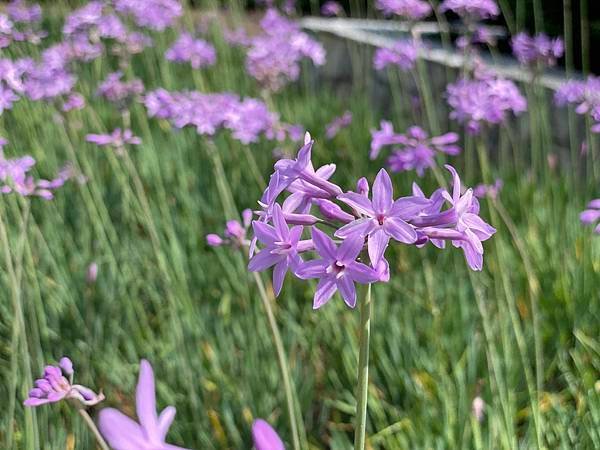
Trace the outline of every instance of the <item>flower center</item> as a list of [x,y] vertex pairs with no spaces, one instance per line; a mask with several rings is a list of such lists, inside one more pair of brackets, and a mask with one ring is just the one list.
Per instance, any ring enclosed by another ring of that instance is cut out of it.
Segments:
[[379,225],[382,226],[383,226],[385,219],[385,215],[381,214],[379,214],[376,216],[376,220],[377,220]]

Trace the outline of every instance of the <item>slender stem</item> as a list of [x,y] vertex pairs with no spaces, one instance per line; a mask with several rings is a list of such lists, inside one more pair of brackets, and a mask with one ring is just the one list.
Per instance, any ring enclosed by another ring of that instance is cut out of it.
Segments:
[[78,412],[84,420],[86,424],[95,437],[102,450],[110,450],[110,448],[104,439],[90,416],[84,408],[78,408]]
[[287,359],[281,337],[271,305],[262,279],[258,273],[254,271],[253,275],[259,290],[260,296],[267,314],[268,322],[271,330],[280,369],[283,380],[289,419],[292,435],[293,448],[297,450],[301,449],[298,430],[298,423],[295,412],[292,385],[288,368]]
[[364,450],[365,446],[368,392],[368,377],[369,355],[370,331],[370,323],[372,310],[371,297],[371,284],[369,284],[365,298],[360,307],[360,322],[358,375],[357,396],[357,409],[354,446],[354,450]]

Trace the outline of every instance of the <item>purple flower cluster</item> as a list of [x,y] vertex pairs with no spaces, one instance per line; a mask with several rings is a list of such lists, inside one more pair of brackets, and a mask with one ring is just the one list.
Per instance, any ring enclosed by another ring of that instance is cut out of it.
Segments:
[[213,46],[204,40],[200,39],[196,39],[189,33],[183,32],[170,48],[166,51],[165,56],[167,60],[179,63],[189,63],[193,69],[198,69],[202,67],[214,65],[216,61],[216,52]]
[[167,120],[176,128],[182,128],[188,126],[194,126],[199,134],[212,136],[220,129],[224,128],[230,130],[234,138],[245,144],[257,141],[262,134],[268,139],[284,140],[290,129],[289,125],[280,122],[277,115],[269,110],[264,102],[251,98],[241,99],[236,94],[228,93],[214,93],[208,94],[197,92],[170,92],[163,89],[159,89],[146,94],[144,102],[149,116]]
[[415,21],[424,19],[431,14],[432,10],[431,6],[427,1],[419,0],[376,0],[375,6],[378,10],[382,11],[385,16],[390,16],[395,15],[406,19]]
[[352,122],[353,117],[351,111],[345,111],[342,115],[333,119],[330,123],[326,125],[326,129],[325,134],[328,139],[333,139],[339,132],[341,130],[349,126]]
[[[481,270],[483,265],[483,243],[496,232],[478,216],[479,206],[471,188],[463,193],[460,180],[455,170],[447,165],[454,178],[453,195],[442,189],[435,192],[431,198],[427,198],[415,184],[413,195],[394,199],[391,179],[384,169],[380,170],[373,185],[372,198],[368,198],[369,186],[366,179],[359,180],[356,191],[344,192],[329,180],[335,170],[335,164],[330,164],[314,170],[311,160],[313,142],[307,133],[304,146],[300,150],[296,159],[282,159],[275,164],[275,171],[259,203],[263,209],[258,214],[260,218],[252,223],[256,241],[262,243],[262,249],[256,254],[255,242],[251,245],[249,271],[262,271],[273,266],[273,286],[276,296],[280,293],[287,271],[302,279],[319,279],[313,302],[314,309],[323,306],[338,290],[348,306],[354,307],[356,303],[355,283],[365,284],[389,280],[389,266],[384,256],[390,240],[406,244],[421,246],[430,241],[441,249],[448,240],[455,246],[463,249],[468,265],[474,270]],[[333,239],[315,225],[326,223],[336,229]],[[301,257],[308,252],[316,253],[317,258],[306,261]],[[290,194],[281,204],[276,201],[286,191]],[[310,238],[302,240],[308,226]],[[321,214],[321,219],[313,214],[313,209]],[[446,201],[450,208],[441,211]]]
[[493,18],[500,14],[500,10],[495,0],[444,0],[440,6],[440,12],[452,11],[466,20],[471,21],[483,20]]
[[441,153],[449,155],[457,155],[462,150],[456,144],[460,137],[455,133],[447,133],[443,135],[430,138],[424,130],[417,126],[411,126],[405,134],[398,134],[394,132],[392,124],[386,121],[381,121],[381,130],[371,130],[372,136],[370,158],[375,160],[383,147],[392,145],[396,146],[387,160],[390,171],[397,172],[415,170],[419,176],[423,176],[425,170],[434,166],[436,153]]
[[179,17],[183,15],[183,10],[182,6],[178,0],[114,0],[114,7],[117,12],[132,17],[136,24],[141,27],[157,31],[162,31],[172,26]]
[[452,109],[449,117],[467,125],[467,130],[472,134],[479,134],[482,124],[498,124],[504,122],[510,112],[517,115],[527,110],[527,102],[514,82],[506,79],[481,72],[476,72],[474,79],[462,78],[447,86],[447,100]]
[[34,44],[39,44],[43,38],[47,37],[47,33],[39,28],[42,17],[42,12],[41,8],[37,3],[29,6],[22,0],[14,0],[7,6],[6,11],[9,15],[0,14],[0,48],[8,47],[12,41],[28,42]]
[[127,106],[133,100],[144,92],[144,87],[142,81],[136,78],[130,81],[122,81],[123,73],[119,71],[109,74],[103,82],[99,86],[97,90],[98,95],[103,97],[110,102],[115,104],[122,108]]
[[213,233],[207,235],[206,238],[207,244],[212,247],[227,245],[237,248],[249,247],[250,242],[247,238],[247,232],[251,224],[253,212],[249,209],[247,209],[242,212],[242,223],[233,219],[226,222],[226,226],[222,237]]
[[579,114],[589,114],[592,119],[596,122],[591,128],[592,132],[600,133],[600,77],[590,76],[585,80],[570,80],[563,84],[555,93],[555,101],[557,105],[562,106],[569,104],[577,105],[575,111]]
[[513,53],[521,64],[533,64],[540,63],[548,66],[552,66],[556,64],[556,60],[562,56],[564,52],[564,44],[561,38],[552,39],[543,33],[534,36],[530,36],[522,32],[512,38],[512,43]]
[[29,155],[22,157],[9,159],[5,158],[2,147],[6,145],[7,141],[3,139],[0,142],[0,194],[6,194],[15,193],[22,196],[38,196],[46,200],[51,200],[53,197],[53,191],[63,186],[65,182],[71,178],[73,174],[68,166],[59,171],[57,177],[51,180],[41,179],[36,179],[29,173],[36,163],[35,159]]
[[403,71],[409,71],[413,69],[419,53],[419,47],[414,41],[406,39],[397,41],[391,48],[378,48],[374,55],[373,65],[376,70],[382,70],[390,65],[398,66]]
[[60,359],[59,366],[45,366],[43,377],[35,381],[35,387],[30,390],[28,398],[24,402],[24,406],[34,407],[63,400],[69,400],[74,401],[86,406],[91,406],[100,403],[104,398],[103,393],[97,394],[90,389],[81,385],[73,384],[74,371],[72,362],[69,358],[65,357]]
[[118,155],[122,155],[124,152],[127,145],[140,145],[142,142],[140,138],[134,135],[130,129],[121,130],[120,128],[116,128],[111,134],[90,134],[86,135],[86,141],[95,144],[100,147],[111,146]]
[[594,232],[600,235],[600,199],[596,199],[589,202],[587,209],[583,211],[580,215],[580,219],[583,224],[590,225],[599,222],[595,227]]
[[298,25],[280,14],[276,10],[271,8],[266,13],[261,22],[262,33],[253,38],[247,52],[246,63],[246,69],[249,74],[256,79],[263,88],[273,91],[278,91],[289,82],[297,79],[300,72],[299,62],[305,58],[310,58],[315,65],[321,65],[325,63],[325,51],[322,45],[300,30]]

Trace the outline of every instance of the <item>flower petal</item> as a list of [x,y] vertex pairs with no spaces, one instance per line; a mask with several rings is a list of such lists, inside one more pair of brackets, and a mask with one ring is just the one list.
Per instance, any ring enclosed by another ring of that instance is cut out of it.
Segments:
[[402,197],[394,201],[388,215],[391,216],[396,216],[404,220],[407,220],[419,214],[426,208],[431,206],[432,202],[426,198],[418,196],[411,196],[407,197]]
[[272,245],[279,240],[274,227],[261,221],[253,221],[252,225],[256,238],[262,243],[266,245]]
[[356,305],[356,290],[354,284],[352,280],[349,276],[345,275],[336,280],[337,288],[345,302],[350,308],[354,308]]
[[378,174],[373,185],[372,202],[373,208],[376,213],[383,214],[387,212],[392,207],[393,189],[391,179],[386,170],[382,168]]
[[284,256],[279,254],[275,254],[271,253],[270,248],[268,247],[259,252],[258,254],[255,254],[249,262],[248,266],[248,270],[252,272],[259,272],[265,270],[270,267],[278,263]]
[[359,213],[372,217],[376,215],[375,214],[372,203],[366,196],[353,192],[348,192],[338,196],[337,199],[348,205]]
[[[403,220],[397,217],[388,217],[385,221],[383,227],[386,233],[390,235],[396,240],[403,243],[410,244],[414,243],[417,239],[417,234],[414,228]],[[380,261],[378,259],[377,263]]]
[[345,238],[356,235],[364,237],[371,231],[374,225],[373,223],[373,219],[369,217],[355,220],[347,224],[340,228],[335,232],[335,236],[341,238]]
[[[383,256],[389,242],[390,236],[381,228],[380,228],[369,235],[368,242],[368,252],[371,263],[374,267],[377,265]],[[386,219],[386,221],[390,219]]]
[[279,237],[281,241],[287,241],[289,234],[289,229],[283,214],[281,207],[278,203],[275,203],[273,207],[273,221],[275,230]]
[[252,434],[255,450],[285,450],[283,442],[275,430],[265,421],[261,419],[254,420],[252,427]]
[[336,254],[337,250],[335,245],[333,241],[330,237],[320,230],[313,226],[312,231],[312,238],[316,249],[320,256],[326,259],[332,260],[336,259]]
[[106,440],[112,449],[117,450],[137,450],[145,448],[147,443],[145,434],[141,426],[133,420],[116,409],[110,408],[100,410],[98,422],[99,429],[102,435]]
[[151,364],[143,358],[140,363],[140,370],[138,382],[136,390],[136,410],[139,422],[149,439],[157,439],[157,425],[158,425],[156,409],[155,386],[153,370]]
[[162,443],[165,439],[167,434],[176,414],[176,409],[172,406],[167,406],[161,413],[158,418],[158,433]]
[[326,273],[326,271],[330,264],[327,261],[320,259],[305,262],[299,265],[295,273],[296,276],[302,279],[306,279],[319,278],[323,277]]
[[276,298],[280,294],[285,276],[287,272],[288,266],[287,258],[277,263],[274,268],[273,275],[273,288]]
[[317,285],[314,297],[313,304],[313,309],[318,309],[328,302],[336,291],[337,287],[334,277],[327,277],[321,279]]
[[355,261],[357,257],[360,253],[364,245],[364,238],[360,235],[353,235],[347,237],[340,245],[337,250],[337,255],[336,259],[342,263],[346,265],[351,263]]
[[[345,270],[347,275],[355,281],[361,284],[366,284],[373,283],[379,280],[381,274],[376,270],[362,263],[354,262],[354,263],[347,265]],[[386,261],[383,257],[379,263]]]

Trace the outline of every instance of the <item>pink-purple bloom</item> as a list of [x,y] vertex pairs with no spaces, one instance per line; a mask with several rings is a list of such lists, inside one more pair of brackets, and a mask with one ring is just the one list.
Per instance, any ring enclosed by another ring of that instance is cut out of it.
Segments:
[[262,419],[257,419],[253,422],[252,429],[252,435],[254,446],[256,450],[285,450],[285,447],[281,439],[277,433],[269,423]]
[[431,6],[427,1],[419,0],[376,0],[375,6],[386,16],[396,15],[406,19],[415,21],[424,19],[431,14],[432,10]]
[[474,196],[478,198],[482,198],[486,197],[492,199],[496,199],[502,189],[504,182],[500,179],[496,179],[494,183],[490,185],[482,184],[477,185],[473,188],[473,192]]
[[512,38],[512,46],[515,57],[523,64],[533,64],[540,63],[548,66],[552,66],[556,64],[556,60],[562,56],[564,52],[564,41],[560,38],[556,38],[552,39],[544,33],[532,36],[522,32]]
[[76,402],[84,406],[92,406],[98,404],[106,397],[101,393],[97,394],[89,388],[78,384],[74,384],[73,380],[74,376],[73,364],[69,358],[63,357],[59,362],[59,366],[52,366],[50,365],[45,367],[43,377],[35,381],[35,387],[30,390],[28,398],[24,401],[24,405],[30,407],[34,407],[49,403],[58,402],[62,400],[68,400]]
[[198,69],[202,67],[214,65],[216,61],[216,52],[213,46],[203,39],[196,39],[189,33],[183,32],[170,48],[166,51],[165,56],[167,60],[179,63],[189,63],[193,69]]
[[595,227],[594,230],[595,233],[600,234],[600,198],[589,202],[586,209],[580,215],[580,219],[583,224],[588,225],[593,225],[598,222]]
[[136,390],[136,410],[138,423],[113,407],[100,410],[98,423],[100,432],[114,450],[186,450],[182,447],[176,446],[165,442],[166,436],[176,414],[176,408],[168,405],[158,416],[156,408],[155,380],[152,367],[147,360],[141,360],[139,378]]
[[142,81],[136,78],[129,81],[122,81],[123,73],[119,71],[109,74],[103,82],[98,86],[97,94],[103,97],[110,102],[123,106],[127,104],[144,92],[144,87]]
[[600,77],[590,76],[584,80],[569,80],[559,87],[555,94],[554,98],[557,105],[562,106],[568,104],[572,104],[576,105],[575,112],[579,114],[588,114],[596,123],[592,126],[591,131],[595,133],[600,133]]
[[62,111],[67,112],[74,110],[79,110],[85,108],[85,98],[81,94],[77,93],[70,93],[65,101],[62,106]]
[[127,145],[140,145],[142,142],[140,138],[134,135],[130,129],[121,130],[120,128],[117,128],[109,134],[90,134],[86,135],[86,141],[95,144],[100,147],[110,146],[110,147],[114,148],[117,154],[123,154]]
[[321,7],[321,15],[329,17],[339,16],[344,13],[344,9],[340,3],[334,0],[327,0]]
[[330,123],[326,125],[326,130],[325,134],[328,139],[332,139],[338,134],[340,130],[349,126],[352,122],[352,113],[349,111],[345,111],[342,115],[333,119]]
[[177,0],[114,0],[114,7],[117,12],[132,17],[135,22],[138,26],[151,29],[157,31],[162,31],[172,26],[175,22],[183,13],[183,9],[181,3]]
[[415,42],[407,39],[396,41],[391,48],[378,48],[374,54],[373,65],[376,70],[382,70],[391,65],[396,66],[401,70],[406,72],[412,70],[418,57],[419,49]]
[[447,87],[447,96],[448,102],[452,109],[450,117],[458,122],[466,124],[468,131],[473,134],[479,134],[482,124],[499,124],[506,120],[510,111],[517,116],[527,109],[527,102],[513,81],[485,73],[476,73],[476,79],[461,78]]
[[241,212],[242,218],[242,223],[234,219],[228,220],[222,237],[214,233],[206,235],[207,244],[212,247],[216,247],[224,245],[228,245],[237,248],[249,247],[250,242],[247,238],[247,232],[251,224],[253,212],[249,208]]

